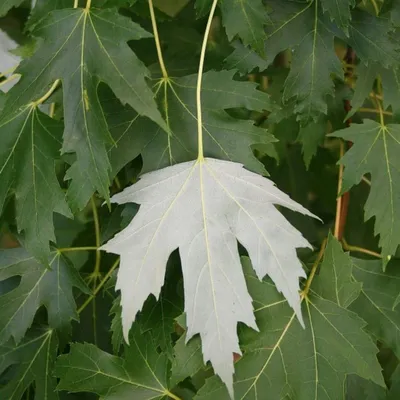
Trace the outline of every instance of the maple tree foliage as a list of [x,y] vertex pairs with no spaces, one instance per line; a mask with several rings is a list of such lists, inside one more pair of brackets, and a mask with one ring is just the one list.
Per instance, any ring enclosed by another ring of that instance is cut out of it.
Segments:
[[400,398],[400,0],[1,0],[0,13],[0,399],[139,399],[394,400]]

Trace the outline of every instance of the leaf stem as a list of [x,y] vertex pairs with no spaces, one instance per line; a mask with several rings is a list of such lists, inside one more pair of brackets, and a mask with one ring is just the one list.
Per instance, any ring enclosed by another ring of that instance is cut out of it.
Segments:
[[119,258],[118,258],[104,277],[99,284],[94,290],[93,292],[77,311],[79,315],[84,309],[85,309],[96,296],[105,284],[119,264]]
[[6,79],[0,82],[0,87],[12,81],[20,76],[19,74],[14,74],[10,76]]
[[2,72],[0,72],[0,78],[2,78],[7,75],[12,73],[17,69],[18,65],[16,66],[14,66]]
[[371,186],[371,181],[364,176],[362,177],[362,181],[364,181],[367,185]]
[[376,4],[376,0],[371,0],[371,2],[373,6],[375,12],[378,17],[379,14],[379,7],[377,3]]
[[383,128],[385,125],[384,116],[384,112],[382,108],[381,102],[377,99],[376,98],[376,102],[378,106],[380,119],[380,123]]
[[60,79],[57,79],[50,88],[47,93],[46,93],[40,98],[32,103],[32,106],[35,107],[44,103],[54,92],[57,88],[60,82]]
[[198,136],[198,160],[203,160],[204,158],[203,142],[202,121],[201,91],[202,80],[204,65],[205,55],[207,44],[208,38],[210,31],[213,18],[218,1],[219,0],[213,0],[212,6],[210,11],[204,36],[201,50],[197,82],[196,91],[197,118]]
[[393,116],[393,113],[391,112],[382,110],[382,107],[381,109],[367,108],[360,108],[359,107],[358,112],[371,113],[381,114],[382,113],[384,115]]
[[89,10],[91,6],[91,1],[93,0],[87,0],[85,10]]
[[163,78],[168,78],[168,74],[165,65],[162,53],[159,35],[157,25],[156,19],[154,11],[153,0],[148,0],[149,9],[150,13],[153,32],[155,41],[158,59],[162,73]]
[[318,254],[316,259],[313,264],[310,274],[307,279],[306,283],[301,295],[301,299],[307,297],[309,291],[320,261],[321,261],[325,251],[327,240],[327,238],[325,238],[322,243]]
[[373,92],[372,91],[369,95],[370,97],[377,98],[380,100],[383,100],[383,96],[379,94],[377,94]]
[[[336,215],[335,219],[334,236],[337,239],[339,239],[340,226],[341,217],[342,203],[342,197],[340,194],[342,190],[343,170],[343,164],[340,164],[339,169],[338,185],[337,192]],[[342,140],[340,140],[340,159],[343,157],[344,153],[344,144]]]
[[60,248],[56,250],[61,253],[69,252],[82,251],[97,251],[98,249],[98,247],[94,246],[86,246],[84,247],[78,247]]
[[95,277],[98,276],[100,270],[101,252],[99,248],[100,248],[100,227],[98,213],[96,205],[94,200],[94,196],[92,196],[91,199],[91,205],[95,228],[96,248],[96,259],[93,274]]
[[350,251],[362,253],[378,258],[382,258],[381,254],[378,253],[371,250],[366,249],[361,247],[350,245],[348,244],[344,238],[342,240],[343,248],[348,251]]
[[174,394],[168,390],[166,390],[165,394],[169,397],[173,399],[174,400],[182,400],[182,399]]
[[52,118],[54,117],[55,111],[55,103],[53,103],[55,102],[51,103],[49,112],[49,116]]
[[78,8],[79,4],[79,0],[74,0],[74,3],[73,8]]

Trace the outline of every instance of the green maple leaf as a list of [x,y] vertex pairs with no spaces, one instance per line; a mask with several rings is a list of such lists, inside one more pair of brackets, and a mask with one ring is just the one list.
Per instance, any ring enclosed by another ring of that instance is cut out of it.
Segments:
[[[203,74],[203,85],[202,89],[203,109],[204,150],[206,156],[243,163],[248,169],[264,174],[266,173],[264,167],[254,156],[252,148],[256,143],[270,143],[276,140],[266,130],[255,126],[252,121],[235,119],[224,110],[231,108],[244,108],[257,111],[268,110],[276,108],[270,101],[268,95],[256,89],[256,85],[249,82],[239,82],[232,79],[236,71],[211,71]],[[141,151],[144,161],[143,172],[157,169],[196,158],[198,150],[196,135],[192,135],[197,129],[195,94],[197,75],[184,76],[186,77],[161,79],[156,85],[157,89],[157,96],[160,106],[163,110],[170,131],[169,135],[157,126],[134,114],[125,129],[119,128],[118,138],[114,136],[117,147],[115,151],[115,157],[120,158],[119,153],[127,151],[124,143],[131,140],[131,156],[126,155],[124,159],[131,160],[134,155]]]
[[31,384],[35,381],[35,399],[57,400],[59,397],[55,390],[56,386],[56,378],[50,373],[56,360],[58,343],[55,332],[51,330],[36,330],[28,333],[22,342],[16,345],[12,339],[7,343],[0,345],[0,375],[10,366],[13,378],[0,388],[0,398],[10,400],[20,400]]
[[400,367],[398,366],[394,372],[391,377],[391,386],[390,391],[389,391],[387,400],[395,400],[399,398],[400,394]]
[[[150,331],[155,345],[158,347],[171,359],[173,358],[173,346],[172,335],[175,331],[175,320],[183,311],[183,299],[178,296],[178,292],[181,288],[180,265],[173,255],[168,263],[166,281],[158,298],[150,297],[145,304],[140,316],[141,331],[146,332]],[[120,296],[114,300],[110,313],[114,315],[111,326],[113,350],[117,354],[123,342],[123,336],[121,315]],[[113,289],[115,286],[115,282],[113,282]]]
[[267,20],[267,11],[265,6],[261,0],[242,0],[238,1],[234,0],[223,0],[220,4],[223,24],[225,27],[228,38],[231,41],[236,35],[240,37],[245,46],[250,46],[261,54],[265,54],[264,45],[265,37],[264,26]]
[[294,111],[299,114],[298,118],[305,124],[317,119],[320,113],[327,113],[326,99],[328,95],[333,96],[333,82],[330,74],[335,74],[338,78],[343,78],[342,66],[334,51],[334,36],[329,19],[324,15],[320,2],[316,0],[308,2],[295,2],[288,0],[269,0],[265,3],[271,8],[270,17],[266,26],[266,32],[267,38],[265,44],[269,64],[273,61],[276,55],[289,48],[293,49],[293,55],[290,72],[285,82],[283,100],[286,102],[295,96],[297,100]]
[[111,341],[113,348],[114,354],[118,354],[120,350],[123,343],[122,317],[122,311],[120,303],[121,303],[121,296],[114,299],[113,304],[110,311],[110,315],[114,315],[112,320],[110,329],[112,334],[111,335]]
[[15,193],[16,203],[16,217],[18,230],[25,232],[25,241],[27,249],[45,264],[50,252],[49,241],[55,241],[53,222],[53,213],[57,212],[68,217],[72,216],[66,203],[64,194],[59,185],[55,171],[55,160],[59,158],[59,150],[62,140],[62,125],[39,111],[35,106],[27,106],[10,116],[5,114],[0,123],[0,213],[7,195],[13,187]]
[[337,0],[333,1],[329,0],[321,0],[322,8],[323,6],[324,11],[329,13],[332,20],[336,21],[337,24],[343,29],[345,33],[348,33],[348,27],[351,19],[351,15],[350,8],[355,6],[355,0]]
[[250,49],[246,47],[239,41],[235,41],[232,45],[234,48],[233,52],[225,59],[225,63],[229,69],[238,69],[243,75],[250,72],[257,68],[261,71],[266,70],[268,66],[268,62],[259,55]]
[[[172,387],[188,377],[192,377],[204,367],[200,337],[194,337],[187,342],[186,332],[176,341],[174,348],[174,357],[172,362],[170,383]],[[181,327],[186,329],[186,319],[184,313],[176,319]]]
[[58,386],[58,390],[66,390],[70,392],[90,392],[95,393],[105,400],[122,399],[161,399],[170,394],[167,381],[168,365],[168,359],[166,355],[157,352],[150,334],[142,334],[139,325],[132,335],[130,341],[130,346],[125,346],[125,358],[114,356],[103,351],[91,344],[82,344],[76,343],[71,345],[71,350],[69,354],[60,356],[56,365],[55,374],[61,379]]
[[355,114],[369,96],[373,89],[375,80],[379,77],[380,78],[384,95],[383,100],[383,105],[385,109],[391,106],[393,111],[397,117],[400,113],[400,104],[399,100],[400,82],[400,72],[397,66],[392,68],[385,68],[381,65],[377,63],[369,62],[368,65],[361,64],[357,66],[356,72],[357,78],[354,94],[351,101],[352,109],[348,114],[347,117],[348,118]]
[[369,380],[363,379],[356,375],[350,375],[347,377],[346,388],[346,400],[387,400],[387,389],[375,384]]
[[354,300],[358,298],[362,286],[361,283],[353,282],[351,277],[352,265],[352,261],[348,253],[343,252],[342,247],[336,238],[329,234],[324,256],[323,262],[321,266],[321,275],[323,279],[317,279],[313,285],[313,290],[319,294],[323,298],[334,302],[343,308],[347,308]]
[[0,17],[5,15],[11,8],[16,7],[17,7],[22,4],[24,0],[3,0],[0,5]]
[[[44,43],[34,55],[22,63],[17,72],[23,75],[20,81],[9,94],[3,111],[5,115],[34,100],[47,91],[50,85],[59,78],[63,85],[65,129],[63,151],[76,153],[77,160],[67,173],[67,179],[72,179],[69,191],[69,200],[73,208],[81,208],[85,205],[80,199],[80,189],[83,184],[89,184],[105,198],[110,198],[108,193],[110,165],[107,154],[107,144],[112,141],[97,94],[97,88],[100,81],[106,82],[121,101],[129,104],[140,114],[151,118],[165,128],[164,123],[153,99],[153,94],[147,85],[148,70],[127,45],[127,41],[150,37],[151,35],[129,19],[118,14],[116,10],[108,9],[67,9],[54,11],[38,25],[34,33],[44,38]],[[113,41],[109,40],[109,31],[113,31]],[[81,171],[85,171],[84,177]]]
[[[219,2],[222,15],[222,22],[226,30],[227,36],[230,41],[237,36],[240,38],[245,46],[250,46],[260,54],[265,54],[264,46],[265,36],[264,27],[268,18],[267,9],[261,0],[223,0]],[[195,5],[198,17],[203,17],[209,13],[212,4],[212,0],[196,0]]]
[[327,120],[325,116],[321,115],[316,121],[312,121],[305,126],[300,126],[299,134],[296,140],[302,143],[302,147],[304,160],[307,168],[309,168],[312,158],[317,154],[318,146],[323,144],[327,129]]
[[[244,259],[244,263],[248,286],[253,296],[260,333],[244,329],[241,336],[245,353],[235,366],[235,399],[256,399],[267,392],[270,399],[279,399],[288,396],[297,400],[322,399],[338,399],[342,396],[346,375],[356,374],[384,386],[381,368],[376,358],[377,348],[372,340],[364,330],[365,322],[354,313],[342,307],[337,303],[336,296],[328,295],[333,301],[325,299],[317,294],[312,294],[315,287],[325,287],[332,284],[332,271],[326,269],[333,265],[327,265],[332,258],[330,253],[319,275],[314,278],[309,295],[303,302],[303,313],[305,320],[306,330],[297,323],[293,312],[282,297],[276,293],[275,287],[270,282],[259,282],[251,271],[248,259]],[[217,377],[208,380],[195,398],[199,400],[218,399],[230,399],[226,390]],[[330,251],[335,252],[334,258],[341,257],[335,245]],[[347,274],[343,279],[349,283],[349,278]],[[338,282],[338,287],[342,287],[342,283]]]
[[36,313],[40,306],[44,305],[47,309],[49,324],[52,328],[69,331],[71,319],[78,319],[75,302],[72,291],[73,285],[88,294],[88,289],[78,273],[67,261],[63,256],[58,253],[51,255],[49,261],[49,269],[40,264],[22,248],[0,250],[0,281],[4,281],[12,277],[21,276],[20,284],[14,289],[0,296],[0,343],[4,343],[12,336],[17,343],[24,337],[25,333],[30,326]]
[[165,283],[161,291],[160,295],[157,300],[153,297],[148,299],[141,313],[140,321],[143,332],[150,331],[155,344],[158,347],[171,359],[173,358],[173,346],[172,335],[175,330],[175,320],[183,311],[183,298],[178,295],[179,292],[183,293],[180,262],[175,253],[168,262]]
[[33,29],[35,25],[48,15],[52,11],[61,9],[66,8],[71,8],[72,4],[71,0],[50,0],[52,1],[44,0],[36,0],[35,6],[32,10],[29,18],[27,26],[29,29]]
[[391,2],[390,17],[392,22],[394,26],[399,27],[400,25],[400,2],[397,0],[395,0]]
[[394,254],[400,242],[400,226],[398,222],[400,215],[400,164],[398,153],[400,146],[400,125],[384,125],[371,120],[364,120],[364,124],[354,124],[348,128],[333,132],[332,136],[339,137],[355,143],[340,161],[345,167],[343,177],[343,192],[347,191],[353,186],[359,183],[365,174],[371,174],[371,189],[365,207],[365,221],[375,216],[375,234],[379,236],[379,244],[382,249],[382,254],[385,265],[390,256]]
[[386,16],[378,16],[372,15],[367,12],[359,10],[354,10],[352,14],[352,21],[349,27],[349,36],[347,37],[339,31],[335,31],[337,35],[347,42],[354,50],[358,57],[366,64],[373,62],[377,62],[386,67],[399,65],[400,59],[398,39],[394,38],[392,33],[393,29],[390,19]]
[[400,343],[398,339],[398,334],[400,331],[400,310],[393,307],[399,292],[400,279],[399,262],[395,260],[388,264],[386,271],[382,273],[382,263],[378,260],[370,261],[352,258],[353,265],[352,274],[356,281],[362,283],[361,295],[352,304],[350,309],[354,311],[368,323],[367,329],[378,339],[391,348],[398,358],[400,355]]

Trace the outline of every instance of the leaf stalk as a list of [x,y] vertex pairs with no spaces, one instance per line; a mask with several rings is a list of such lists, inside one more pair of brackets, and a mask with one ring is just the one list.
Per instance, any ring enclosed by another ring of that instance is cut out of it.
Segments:
[[301,300],[302,300],[307,297],[309,291],[318,267],[323,257],[325,250],[327,242],[327,238],[325,238],[322,243],[318,254],[316,259],[313,264],[310,274],[307,279],[305,286],[301,294]]
[[155,41],[158,59],[163,78],[166,79],[168,78],[168,74],[165,65],[161,48],[160,40],[157,25],[154,9],[153,0],[148,0],[149,9],[154,37]]
[[378,253],[371,250],[356,246],[351,245],[347,243],[347,241],[343,238],[342,240],[343,248],[348,251],[355,252],[357,252],[365,254],[378,258],[382,259],[382,258],[381,254]]
[[94,222],[95,229],[96,251],[96,258],[95,265],[93,273],[94,276],[98,276],[100,271],[101,254],[100,247],[100,227],[98,213],[94,198],[92,195],[91,201],[91,205]]
[[174,400],[182,400],[182,399],[174,394],[168,390],[166,391],[166,395]]
[[57,79],[53,84],[49,90],[40,98],[32,103],[32,106],[35,107],[44,103],[54,92],[57,88],[60,82],[60,79]]
[[197,82],[196,91],[197,120],[198,134],[198,160],[200,161],[204,159],[203,141],[202,122],[202,116],[201,93],[202,79],[204,66],[205,54],[209,35],[213,18],[218,1],[219,0],[213,0],[212,6],[210,11],[204,36],[201,50]]
[[58,252],[63,253],[70,252],[89,251],[97,251],[98,249],[98,247],[94,246],[86,246],[82,247],[75,247],[61,248],[57,249]]
[[0,87],[12,81],[20,76],[19,74],[14,74],[10,76],[6,79],[1,82],[0,83]]
[[359,107],[358,112],[368,113],[372,113],[381,114],[389,116],[393,116],[393,113],[389,111],[379,110],[381,109],[367,108],[360,108]]

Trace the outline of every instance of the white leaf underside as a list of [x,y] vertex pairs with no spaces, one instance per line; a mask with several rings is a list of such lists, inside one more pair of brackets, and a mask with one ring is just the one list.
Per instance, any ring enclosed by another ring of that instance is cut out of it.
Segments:
[[174,249],[179,248],[184,279],[185,307],[188,328],[187,340],[197,333],[201,335],[204,361],[211,361],[215,372],[220,376],[232,394],[233,352],[241,354],[237,334],[237,322],[242,322],[257,330],[251,298],[247,289],[238,251],[237,240],[246,248],[259,279],[269,276],[294,310],[302,324],[299,289],[299,277],[306,277],[296,254],[296,248],[311,246],[274,206],[280,205],[295,211],[314,217],[311,213],[275,187],[273,182],[261,176],[246,170],[239,163],[206,158],[201,160],[182,163],[143,175],[140,181],[113,197],[111,201],[121,204],[134,202],[140,205],[139,212],[125,229],[103,246],[103,250],[122,255],[116,288],[121,291],[122,319],[125,340],[137,313],[151,293],[158,298],[164,279],[167,260]]

